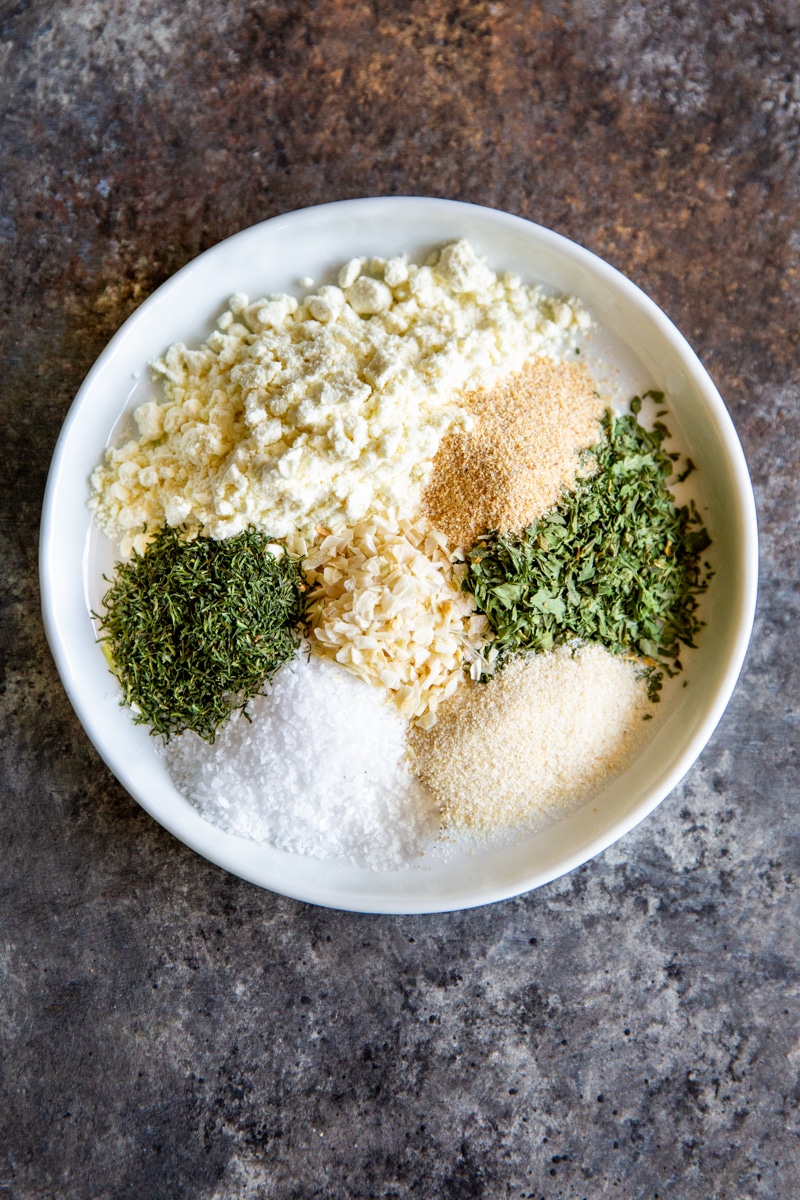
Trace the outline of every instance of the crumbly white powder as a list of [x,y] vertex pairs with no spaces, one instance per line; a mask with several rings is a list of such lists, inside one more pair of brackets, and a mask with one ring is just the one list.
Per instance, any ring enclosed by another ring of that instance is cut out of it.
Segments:
[[440,441],[450,427],[471,422],[459,400],[465,391],[485,387],[518,370],[533,354],[561,355],[590,320],[574,300],[550,298],[511,275],[496,276],[466,241],[447,245],[424,266],[405,259],[354,259],[339,272],[339,286],[323,286],[300,302],[282,293],[255,300],[236,294],[207,343],[194,351],[177,342],[153,368],[164,384],[165,402],[147,401],[134,414],[138,436],[111,450],[93,474],[90,505],[100,526],[119,543],[123,554],[142,550],[159,528],[186,523],[215,538],[229,537],[250,524],[278,538],[322,524],[352,525],[376,509],[413,517]]
[[416,861],[441,824],[432,793],[405,768],[405,721],[381,701],[381,693],[334,664],[303,655],[280,670],[267,694],[254,698],[249,707],[251,722],[237,713],[224,724],[212,746],[190,731],[166,745],[162,752],[175,785],[207,819],[224,830],[301,855],[338,860],[378,870],[400,869]]

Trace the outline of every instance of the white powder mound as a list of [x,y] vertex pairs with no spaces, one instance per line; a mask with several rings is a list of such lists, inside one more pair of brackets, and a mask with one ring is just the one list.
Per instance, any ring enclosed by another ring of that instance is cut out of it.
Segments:
[[337,860],[377,870],[396,869],[412,864],[438,830],[441,820],[430,790],[404,768],[406,722],[391,708],[382,704],[382,693],[336,665],[304,655],[281,669],[268,693],[250,702],[251,723],[237,712],[221,729],[213,746],[188,731],[167,745],[162,752],[175,785],[207,819],[224,830],[301,855]]
[[403,517],[415,514],[442,436],[454,425],[469,425],[470,417],[461,405],[464,391],[490,386],[536,354],[564,355],[590,320],[574,300],[550,298],[511,275],[496,276],[466,241],[445,246],[431,265],[418,266],[404,259],[354,259],[340,271],[340,287],[324,286],[301,302],[283,293],[254,300],[236,294],[211,337],[197,350],[176,342],[153,367],[163,384],[165,401],[143,403],[134,414],[138,436],[110,450],[92,477],[91,508],[101,528],[119,542],[123,555],[142,551],[161,526],[185,523],[216,539],[233,536],[250,524],[279,539],[322,523],[353,524],[381,507]]

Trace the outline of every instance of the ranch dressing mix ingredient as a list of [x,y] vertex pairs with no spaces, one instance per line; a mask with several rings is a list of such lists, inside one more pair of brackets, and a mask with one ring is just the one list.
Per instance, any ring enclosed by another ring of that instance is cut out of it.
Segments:
[[252,528],[219,543],[203,538],[187,540],[166,526],[148,547],[146,554],[119,564],[115,581],[104,597],[104,612],[98,619],[107,656],[138,723],[144,723],[166,739],[190,729],[212,743],[219,726],[269,683],[282,665],[292,660],[300,643],[296,628],[303,615],[305,586],[296,561]]
[[677,653],[698,633],[697,596],[707,587],[709,567],[700,561],[709,539],[692,506],[678,508],[668,486],[674,459],[662,449],[667,430],[639,426],[637,397],[630,416],[612,417],[588,372],[575,362],[576,339],[590,321],[577,303],[496,275],[465,241],[442,247],[422,266],[403,257],[351,259],[332,283],[303,298],[234,296],[211,337],[197,351],[175,344],[154,367],[165,394],[135,411],[136,436],[109,452],[92,476],[90,505],[101,528],[118,543],[123,559],[98,621],[126,700],[162,739],[161,751],[175,784],[203,815],[224,831],[291,852],[379,870],[396,870],[417,862],[443,829],[447,838],[537,827],[594,796],[630,760],[648,730],[662,675],[680,669]]
[[553,652],[519,657],[484,683],[468,683],[440,707],[436,725],[431,730],[412,729],[409,739],[416,772],[431,788],[450,831],[484,834],[510,826],[536,827],[558,812],[566,812],[592,795],[629,761],[649,727],[642,719],[650,715],[646,683],[631,670],[631,664],[596,644],[574,649],[564,646]]
[[423,511],[453,546],[469,547],[487,530],[503,532],[523,529],[555,505],[564,491],[574,488],[581,463],[581,452],[598,440],[600,420],[606,407],[587,371],[580,366],[540,357],[530,361],[519,373],[506,377],[489,389],[465,397],[473,428],[453,428],[441,442],[423,498]]
[[301,302],[281,293],[250,302],[245,295],[234,296],[209,340],[197,351],[176,343],[154,367],[163,384],[165,403],[146,402],[134,414],[138,436],[111,450],[93,475],[91,507],[100,526],[120,544],[123,555],[142,550],[160,526],[185,524],[214,538],[230,537],[250,525],[277,539],[324,524],[354,524],[376,509],[413,518],[442,436],[452,427],[471,423],[460,399],[465,391],[490,386],[534,355],[555,353],[590,321],[575,301],[550,298],[511,275],[498,278],[464,240],[442,248],[433,265],[416,266],[405,259],[354,259],[339,273],[339,286],[324,286]]
[[465,666],[484,664],[481,652],[487,626],[486,618],[475,613],[473,599],[460,587],[466,568],[453,562],[444,537],[423,520],[401,521],[396,529],[385,516],[375,516],[351,529],[326,536],[303,562],[310,586],[308,616],[311,624],[314,650],[329,657],[369,683],[387,690],[388,697],[402,715],[430,727],[439,704],[453,693],[463,679]]
[[702,624],[697,612],[699,595],[706,591],[712,574],[704,555],[711,541],[693,505],[677,506],[667,482],[675,469],[673,458],[662,448],[669,431],[659,421],[648,431],[637,420],[642,398],[633,397],[630,414],[604,417],[605,441],[592,448],[593,473],[546,515],[517,534],[487,536],[469,551],[466,584],[495,634],[494,646],[502,660],[527,651],[544,651],[574,639],[601,643],[616,654],[634,656],[647,674],[651,698],[657,698],[664,674],[672,675],[681,669],[681,647],[692,647]]
[[432,792],[405,768],[405,723],[393,708],[380,704],[373,688],[329,661],[301,655],[279,673],[268,692],[250,702],[250,721],[237,712],[223,727],[212,746],[191,732],[169,743],[163,752],[176,785],[211,821],[227,831],[295,853],[323,858],[335,858],[374,869],[397,869],[417,860],[440,827],[440,816]]

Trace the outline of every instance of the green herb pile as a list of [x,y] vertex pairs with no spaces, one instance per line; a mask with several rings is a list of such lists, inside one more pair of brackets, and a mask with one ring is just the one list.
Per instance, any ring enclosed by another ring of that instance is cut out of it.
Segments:
[[[649,431],[637,422],[642,398],[634,397],[630,415],[618,417],[608,412],[602,422],[608,438],[590,451],[597,470],[554,509],[519,535],[489,534],[467,554],[468,570],[462,587],[473,593],[495,636],[499,662],[524,651],[546,651],[573,638],[600,643],[613,653],[626,653],[643,659],[651,699],[657,699],[663,678],[680,670],[680,645],[692,647],[700,625],[697,596],[706,590],[711,571],[701,558],[711,541],[693,505],[678,507],[667,485],[677,457],[662,449],[669,432],[660,421]],[[661,393],[648,393],[659,401]]]
[[249,699],[261,691],[282,664],[292,659],[300,642],[296,627],[304,612],[304,586],[298,563],[285,554],[276,558],[265,535],[251,529],[221,542],[202,537],[191,540],[167,526],[148,547],[144,555],[118,565],[114,583],[104,597],[105,614],[98,618],[114,672],[123,688],[123,703],[134,707],[137,722],[146,723],[166,740],[190,728],[211,744],[220,725],[236,709],[244,709]]

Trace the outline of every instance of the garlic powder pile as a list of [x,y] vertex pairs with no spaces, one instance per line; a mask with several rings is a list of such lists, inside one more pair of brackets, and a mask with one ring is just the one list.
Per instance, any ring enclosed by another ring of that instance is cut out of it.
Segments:
[[487,530],[504,532],[523,529],[556,505],[563,491],[573,491],[581,464],[581,453],[603,437],[600,421],[607,405],[587,371],[578,365],[539,357],[526,364],[522,371],[500,381],[492,389],[466,396],[473,429],[456,428],[445,436],[434,460],[432,474],[422,497],[423,510],[434,525],[444,533],[452,546],[469,547]]
[[567,647],[513,660],[486,683],[467,683],[439,709],[437,724],[429,731],[413,728],[408,739],[416,773],[429,785],[442,808],[445,824],[450,830],[482,834],[517,825],[532,827],[569,810],[594,792],[629,761],[649,726],[643,718],[649,713],[646,681],[637,677],[634,663],[613,655],[599,644],[588,644],[575,651]]
[[574,301],[550,298],[512,275],[496,276],[465,240],[445,246],[427,266],[401,259],[354,259],[339,271],[338,286],[323,286],[300,302],[284,293],[254,300],[235,295],[211,337],[196,351],[176,343],[153,368],[164,384],[165,402],[145,402],[134,414],[138,436],[111,450],[93,474],[91,508],[100,527],[120,544],[123,555],[142,551],[158,528],[182,524],[217,539],[232,536],[250,524],[277,539],[324,524],[352,525],[377,508],[404,517],[414,516],[442,436],[453,426],[470,424],[459,400],[465,391],[489,387],[537,354],[557,354],[590,320]]

